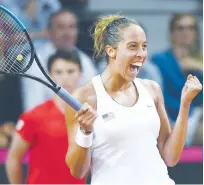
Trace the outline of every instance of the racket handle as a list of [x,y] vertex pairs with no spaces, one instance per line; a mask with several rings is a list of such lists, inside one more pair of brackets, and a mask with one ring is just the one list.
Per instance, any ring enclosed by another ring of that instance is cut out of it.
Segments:
[[63,88],[61,87],[57,94],[59,96],[67,103],[75,110],[77,111],[81,109],[82,105],[78,100],[77,100],[69,93]]

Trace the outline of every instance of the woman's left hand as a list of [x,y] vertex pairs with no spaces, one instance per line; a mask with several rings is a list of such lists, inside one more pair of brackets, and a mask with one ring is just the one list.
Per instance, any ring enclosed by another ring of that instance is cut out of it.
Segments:
[[191,75],[188,75],[187,79],[182,91],[181,99],[181,103],[183,103],[185,105],[190,105],[193,100],[202,89],[202,85],[196,76],[194,76],[190,74]]

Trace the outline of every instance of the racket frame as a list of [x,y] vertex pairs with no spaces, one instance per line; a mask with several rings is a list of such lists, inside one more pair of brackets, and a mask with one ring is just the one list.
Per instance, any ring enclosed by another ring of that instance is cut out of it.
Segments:
[[[14,14],[4,7],[0,5],[0,10],[2,10],[6,12],[8,14],[15,20],[22,30],[26,36],[30,45],[31,49],[31,57],[29,62],[25,69],[18,73],[10,73],[0,70],[0,73],[7,75],[13,76],[26,77],[34,80],[39,82],[43,84],[52,90],[66,102],[75,110],[78,111],[83,105],[77,100],[69,93],[63,88],[56,84],[51,78],[45,70],[41,64],[39,59],[34,48],[34,46],[30,37],[27,31],[25,26],[23,24]],[[41,71],[47,79],[51,84],[50,84],[43,80],[35,76],[28,74],[24,73],[32,66],[34,59]]]

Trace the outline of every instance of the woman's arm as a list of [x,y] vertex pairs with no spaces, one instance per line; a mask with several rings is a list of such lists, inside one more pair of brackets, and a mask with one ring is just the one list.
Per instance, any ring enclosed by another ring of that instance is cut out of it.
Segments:
[[[76,144],[75,139],[76,134],[79,126],[78,124],[75,124],[71,130],[72,134],[69,133],[69,131],[68,130],[69,135],[68,137],[69,141],[69,146],[66,157],[66,163],[70,169],[71,175],[77,178],[84,178],[87,173],[88,173],[90,165],[91,160],[90,149],[91,148],[83,148]],[[67,112],[68,114],[68,111]]]
[[[66,160],[65,160],[67,165],[69,166],[71,174],[75,177],[79,178],[83,178],[88,172],[90,167],[91,157],[90,151],[90,147],[88,148],[82,147],[77,144],[75,140],[76,135],[78,131],[78,129],[81,125],[77,122],[77,118],[79,118],[76,114],[76,112],[69,106],[67,106],[66,111],[66,120],[68,135],[69,147],[67,151]],[[88,96],[87,94],[87,90],[81,90],[77,91],[72,95],[74,96],[82,103],[86,102]],[[88,100],[89,104],[93,106],[93,102]],[[83,120],[88,124],[91,122],[86,122],[89,120]],[[84,134],[89,137],[90,134]],[[87,109],[87,113],[92,114],[88,112],[89,110]],[[94,121],[93,119],[92,122]]]
[[158,99],[157,106],[157,110],[160,118],[161,128],[160,126],[160,131],[158,139],[158,148],[163,159],[168,166],[175,166],[179,160],[182,151],[185,143],[187,131],[189,107],[184,105],[185,104],[181,104],[179,113],[177,118],[176,123],[172,130],[171,129],[167,114],[165,108],[163,96],[160,88],[158,86],[157,89]]
[[189,75],[183,89],[181,99],[180,107],[177,119],[175,125],[171,132],[171,129],[166,111],[165,109],[164,100],[161,89],[156,83],[152,83],[151,85],[154,92],[155,102],[160,119],[161,127],[160,126],[160,131],[158,139],[158,148],[163,159],[168,166],[175,166],[178,162],[180,158],[181,153],[184,147],[187,133],[187,128],[188,120],[190,105],[192,101],[195,97],[201,90],[202,86],[197,78],[192,76],[193,75]]

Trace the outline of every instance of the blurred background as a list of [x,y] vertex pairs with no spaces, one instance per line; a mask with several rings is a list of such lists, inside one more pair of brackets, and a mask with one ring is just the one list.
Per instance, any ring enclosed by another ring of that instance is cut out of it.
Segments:
[[[40,59],[46,69],[48,57],[53,54],[57,48],[66,47],[75,47],[80,54],[83,74],[78,86],[82,85],[88,81],[94,76],[102,72],[106,64],[103,59],[97,59],[93,58],[93,41],[91,37],[91,27],[97,18],[103,15],[118,13],[136,19],[142,26],[146,32],[148,43],[148,58],[139,77],[153,80],[159,83],[163,91],[167,112],[173,128],[179,108],[181,90],[184,84],[187,74],[191,73],[195,75],[203,82],[203,0],[110,0],[15,0],[0,0],[0,4],[3,5],[13,12],[25,25],[29,31]],[[0,184],[7,184],[8,181],[5,169],[5,161],[15,127],[19,117],[23,112],[31,109],[54,94],[42,85],[29,79],[13,78],[4,75],[0,75]],[[190,113],[186,145],[181,157],[180,162],[175,167],[169,168],[169,173],[172,179],[178,184],[203,184],[203,93],[202,91],[192,104]],[[60,11],[62,8],[72,12],[73,16],[68,15],[52,17],[53,13]],[[24,168],[25,175],[29,161],[29,155],[22,161]],[[34,68],[29,72],[41,76],[40,72]]]

